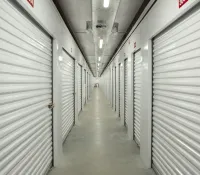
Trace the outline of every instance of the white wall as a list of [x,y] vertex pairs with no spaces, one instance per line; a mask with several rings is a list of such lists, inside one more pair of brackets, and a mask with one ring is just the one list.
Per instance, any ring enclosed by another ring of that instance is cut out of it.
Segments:
[[[91,74],[91,72],[88,67],[84,58],[74,40],[68,29],[65,24],[56,8],[52,0],[34,0],[34,7],[30,6],[27,0],[16,0],[42,27],[52,36],[53,40],[53,67],[54,71],[53,78],[54,82],[53,86],[54,88],[53,92],[54,94],[53,98],[54,98],[55,107],[53,113],[54,119],[53,123],[54,123],[53,129],[54,127],[54,166],[58,167],[62,166],[62,158],[63,154],[62,149],[61,124],[62,120],[61,119],[61,74],[59,66],[59,62],[58,58],[62,55],[62,48],[64,48],[69,54],[75,58],[75,65],[80,64]],[[76,107],[75,111],[76,117],[76,123],[78,122],[77,101],[77,82],[75,88],[76,94],[75,101]],[[77,73],[77,66],[75,66],[75,70]],[[75,72],[76,80],[78,75]]]
[[[141,49],[143,59],[142,62],[142,87],[141,104],[142,102],[141,111],[142,111],[141,116],[141,140],[140,153],[141,157],[147,169],[151,167],[151,130],[152,130],[151,126],[152,116],[151,112],[152,100],[152,81],[151,83],[152,75],[152,68],[151,70],[152,64],[152,50],[151,41],[153,37],[163,30],[173,22],[199,2],[200,0],[192,0],[187,3],[183,7],[179,9],[177,0],[158,0],[154,5],[147,15],[140,24],[135,30],[125,44],[113,59],[112,61],[118,63],[123,63],[125,58],[129,59],[133,66],[133,54],[136,50]],[[128,134],[130,139],[132,139],[133,133],[133,110],[130,106],[129,113]],[[133,74],[133,68],[131,68],[130,78],[129,81],[131,81],[131,86],[129,89],[130,97],[133,98],[133,78],[131,77]],[[129,101],[131,106],[133,106],[133,101],[132,99]],[[135,41],[137,44],[136,48],[134,48]],[[107,71],[108,67],[102,77],[103,78]],[[120,107],[117,105],[118,109]]]

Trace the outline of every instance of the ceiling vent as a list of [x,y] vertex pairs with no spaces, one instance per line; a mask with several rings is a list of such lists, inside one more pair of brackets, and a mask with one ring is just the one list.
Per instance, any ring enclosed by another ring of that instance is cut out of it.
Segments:
[[87,33],[92,32],[92,21],[86,21],[86,31],[89,32]]
[[113,26],[112,31],[113,35],[114,33],[118,33],[118,31],[119,23],[114,23]]
[[106,26],[106,21],[104,20],[98,20],[97,23],[96,28],[99,29],[106,29],[107,25]]

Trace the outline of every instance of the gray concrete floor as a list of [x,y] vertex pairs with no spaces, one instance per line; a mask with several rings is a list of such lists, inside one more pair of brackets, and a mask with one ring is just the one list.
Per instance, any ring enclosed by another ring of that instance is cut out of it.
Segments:
[[65,168],[54,168],[50,173],[50,175],[153,175],[154,173],[150,170],[145,169],[141,161],[139,154],[139,149],[133,141],[129,140],[126,133],[126,129],[120,125],[119,119],[118,119],[105,98],[102,92],[97,87],[94,91],[91,99],[80,116],[80,125],[74,127],[68,137],[64,146],[64,158]]

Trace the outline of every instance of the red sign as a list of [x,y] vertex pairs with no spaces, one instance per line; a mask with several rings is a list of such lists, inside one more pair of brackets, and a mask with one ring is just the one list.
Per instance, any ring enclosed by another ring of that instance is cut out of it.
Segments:
[[180,8],[188,2],[190,0],[179,0],[179,8]]
[[34,7],[34,0],[27,0],[29,4],[33,7]]
[[134,48],[136,48],[136,41],[134,44]]

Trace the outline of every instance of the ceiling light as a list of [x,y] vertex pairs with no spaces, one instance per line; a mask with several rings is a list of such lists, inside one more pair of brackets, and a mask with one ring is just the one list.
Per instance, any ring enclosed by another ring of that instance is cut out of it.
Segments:
[[103,46],[103,39],[100,39],[99,48],[101,49]]
[[148,50],[148,43],[144,48],[144,50]]
[[110,3],[110,0],[104,0],[104,8],[108,8]]
[[61,56],[59,56],[59,61],[63,61],[63,57]]
[[98,66],[100,66],[100,63],[98,63]]
[[99,62],[101,59],[101,57],[99,57]]

